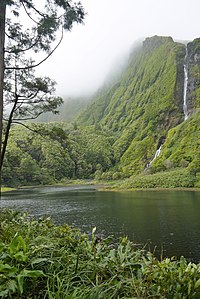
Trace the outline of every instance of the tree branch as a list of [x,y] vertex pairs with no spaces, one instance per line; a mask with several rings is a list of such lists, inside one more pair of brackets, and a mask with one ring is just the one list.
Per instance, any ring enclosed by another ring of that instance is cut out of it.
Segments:
[[18,53],[16,54],[20,53],[25,52],[30,50],[36,46],[39,40],[39,37],[35,42],[25,49],[18,49],[20,48],[13,50],[5,50],[6,53],[11,54],[15,54]]
[[37,115],[33,117],[21,118],[13,118],[13,123],[16,121],[21,121],[34,120],[38,118],[42,113],[45,113],[43,111],[37,114]]
[[32,93],[26,96],[21,96],[19,95],[18,97],[20,101],[29,101],[35,98],[38,94],[40,90],[38,90],[34,93]]
[[30,7],[38,14],[43,17],[47,16],[40,11],[35,8],[35,6],[34,6],[29,2],[31,1],[21,0],[20,1],[24,7],[25,6],[24,2],[25,3]]
[[26,7],[23,1],[22,0],[22,4],[26,13],[31,20],[35,23],[38,24],[38,22],[33,19],[29,12],[28,12]]
[[47,60],[54,52],[59,46],[61,43],[63,39],[63,27],[62,29],[62,34],[60,39],[58,43],[54,48],[44,59],[39,62],[35,64],[24,67],[5,67],[6,70],[22,70],[35,68],[37,67]]
[[14,121],[11,123],[16,124],[17,124],[21,125],[31,131],[35,133],[37,133],[41,135],[42,136],[43,136],[40,131],[35,130],[30,127],[19,121]]

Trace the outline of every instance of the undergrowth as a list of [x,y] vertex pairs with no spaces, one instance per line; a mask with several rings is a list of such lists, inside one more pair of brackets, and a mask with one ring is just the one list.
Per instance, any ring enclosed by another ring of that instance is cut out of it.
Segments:
[[181,187],[186,188],[195,187],[197,179],[196,176],[185,169],[176,169],[176,170],[161,172],[153,174],[143,174],[135,176],[130,177],[132,178],[127,179],[120,183],[118,183],[118,187],[123,188],[183,188]]
[[200,298],[200,264],[189,263],[182,257],[178,260],[167,258],[160,261],[147,251],[135,249],[132,243],[126,238],[122,238],[118,245],[114,245],[110,239],[99,239],[95,234],[94,228],[91,238],[77,230],[66,225],[55,226],[49,218],[43,219],[38,219],[31,218],[26,214],[6,210],[0,212],[0,220],[1,224],[0,233],[0,298],[27,298],[73,299],[128,298]]

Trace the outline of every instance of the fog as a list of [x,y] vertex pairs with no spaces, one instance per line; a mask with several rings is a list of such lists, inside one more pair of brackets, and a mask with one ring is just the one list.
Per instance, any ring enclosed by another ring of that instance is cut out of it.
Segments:
[[172,36],[174,40],[192,40],[200,36],[200,20],[199,16],[200,6],[200,0],[134,0],[81,0],[87,14],[85,18],[84,25],[75,25],[71,32],[67,32],[62,43],[50,59],[43,64],[39,71],[44,75],[49,76],[57,81],[57,94],[64,97],[71,96],[86,96],[96,91],[103,83],[113,69],[119,70],[117,65],[123,65],[127,58],[130,50],[135,41],[144,39],[154,35]]

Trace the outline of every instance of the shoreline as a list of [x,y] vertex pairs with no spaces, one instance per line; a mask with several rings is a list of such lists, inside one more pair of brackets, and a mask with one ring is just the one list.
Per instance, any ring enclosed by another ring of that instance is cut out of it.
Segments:
[[123,192],[141,192],[141,191],[145,192],[149,191],[150,192],[167,191],[171,192],[172,191],[185,191],[200,192],[200,188],[190,187],[192,188],[186,187],[166,188],[159,187],[157,188],[120,188],[113,186],[114,182],[91,180],[73,180],[66,182],[62,183],[58,183],[50,185],[39,185],[11,187],[2,187],[1,190],[2,193],[15,191],[20,190],[33,188],[33,189],[37,188],[48,187],[58,187],[79,186],[85,186],[89,185],[94,186],[96,185],[96,190],[99,191]]
[[122,192],[138,192],[142,191],[144,192],[148,191],[151,192],[168,191],[185,191],[200,192],[200,188],[188,188],[184,187],[170,188],[160,188],[162,187],[156,188],[133,188],[129,189],[115,188],[110,188],[104,187],[97,190],[99,191],[105,191]]

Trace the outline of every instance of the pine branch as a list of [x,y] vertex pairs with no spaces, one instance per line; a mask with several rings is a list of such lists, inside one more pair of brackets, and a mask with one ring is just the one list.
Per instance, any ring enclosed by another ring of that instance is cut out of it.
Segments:
[[38,14],[42,17],[48,16],[44,14],[40,11],[35,8],[36,7],[29,2],[31,1],[24,0],[20,0],[20,1],[24,7],[26,5],[23,3],[26,3],[28,7],[29,6],[31,8]]
[[61,43],[63,39],[63,27],[62,29],[62,34],[60,39],[58,43],[54,48],[44,59],[37,63],[32,65],[21,67],[5,67],[6,70],[23,70],[35,68],[37,67],[47,60],[55,51],[59,46]]

